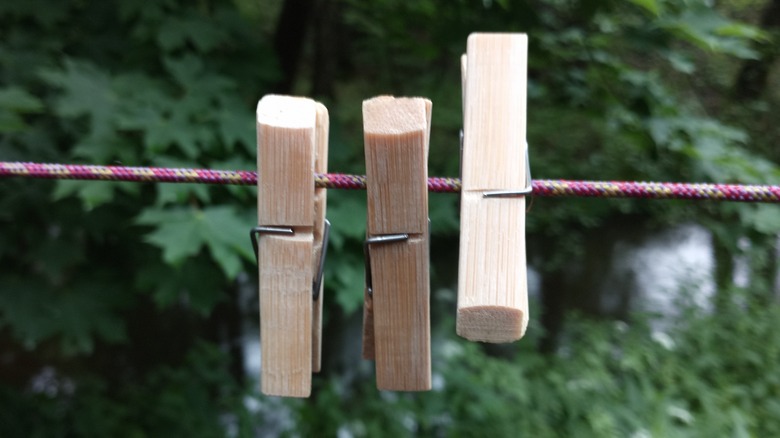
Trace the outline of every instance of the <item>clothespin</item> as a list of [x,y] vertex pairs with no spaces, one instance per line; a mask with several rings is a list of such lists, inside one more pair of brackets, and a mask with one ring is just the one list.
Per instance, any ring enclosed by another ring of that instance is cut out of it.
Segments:
[[367,223],[366,260],[366,305],[364,309],[364,357],[373,358],[376,363],[377,387],[383,390],[420,391],[431,389],[430,331],[429,236],[427,177],[427,163],[431,113],[431,101],[420,98],[399,98],[380,96],[363,102],[364,133],[367,175],[368,219]]
[[468,340],[497,343],[516,341],[524,335],[528,321],[528,309],[525,240],[525,196],[531,194],[530,173],[528,169],[526,135],[527,36],[523,34],[471,34],[468,39],[466,56],[462,58],[464,121],[461,157],[462,182],[457,327],[457,333]]
[[321,358],[322,270],[326,252],[329,223],[325,218],[326,194],[324,189],[315,189],[314,172],[325,173],[327,168],[328,113],[324,106],[309,99],[285,96],[270,95],[262,98],[257,107],[258,163],[258,226],[251,232],[259,265],[262,392],[270,396],[309,397],[311,390],[311,373],[319,371]]

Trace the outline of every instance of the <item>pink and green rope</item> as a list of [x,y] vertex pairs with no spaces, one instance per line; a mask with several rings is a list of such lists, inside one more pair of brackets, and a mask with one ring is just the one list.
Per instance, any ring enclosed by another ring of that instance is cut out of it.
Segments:
[[[579,197],[624,198],[706,200],[747,202],[780,203],[780,185],[755,185],[691,183],[608,181],[533,180],[533,195],[543,197]],[[0,177],[18,177],[31,178],[141,182],[196,183],[230,185],[256,185],[258,175],[253,171],[112,166],[15,162],[0,162]],[[331,173],[327,174],[315,174],[315,185],[320,188],[360,190],[366,187],[366,176]],[[451,193],[460,192],[461,184],[458,178],[432,177],[427,180],[430,192]]]

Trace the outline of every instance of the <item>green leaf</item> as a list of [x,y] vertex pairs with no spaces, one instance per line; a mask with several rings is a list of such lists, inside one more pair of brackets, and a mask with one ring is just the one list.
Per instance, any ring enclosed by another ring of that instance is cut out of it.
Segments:
[[335,194],[329,195],[327,210],[327,216],[331,222],[330,241],[336,249],[340,249],[344,244],[346,238],[363,241],[365,237],[366,227],[366,203],[362,200],[358,200],[354,195],[348,194]]
[[90,283],[79,283],[66,287],[55,289],[39,281],[12,277],[0,278],[4,286],[0,291],[0,326],[8,326],[19,340],[29,349],[34,349],[43,341],[59,336],[62,351],[67,355],[92,352],[95,338],[113,343],[123,341],[126,337],[124,325],[115,313],[125,305],[124,296],[117,294],[105,294],[113,288],[103,280],[93,278]]
[[227,151],[232,151],[236,144],[240,144],[250,153],[255,154],[256,142],[254,120],[250,111],[246,111],[243,107],[233,109],[220,111],[217,115],[218,130],[222,141],[226,147]]
[[329,262],[326,267],[325,274],[325,285],[335,290],[335,299],[338,305],[341,307],[345,314],[350,314],[354,312],[361,306],[363,299],[365,280],[364,264],[362,257],[356,256],[354,252],[340,252],[337,259],[329,254]]
[[202,75],[204,68],[204,64],[200,58],[192,55],[186,55],[184,56],[175,58],[171,57],[165,58],[163,62],[166,69],[180,85],[187,88],[187,86],[196,82]]
[[652,15],[656,17],[660,15],[660,3],[656,0],[628,0],[632,3],[642,8],[646,11],[651,13]]
[[62,347],[66,354],[72,354],[92,351],[96,338],[111,343],[121,342],[126,339],[125,328],[122,319],[113,313],[124,305],[121,300],[121,296],[106,298],[105,293],[113,286],[109,283],[101,282],[75,284],[67,293],[60,294],[53,306],[51,317],[63,326],[62,335]]
[[676,70],[682,73],[689,74],[693,74],[696,70],[696,66],[693,60],[679,52],[675,51],[672,51],[668,53],[667,52],[666,57],[672,67]]
[[34,113],[42,111],[43,107],[43,103],[36,97],[30,94],[26,91],[17,87],[0,88],[0,108],[10,110],[21,113]]
[[55,189],[52,195],[52,200],[60,200],[76,194],[82,201],[85,210],[91,210],[99,206],[112,200],[114,196],[114,191],[117,187],[117,183],[104,181],[59,180],[56,184]]
[[158,226],[156,230],[145,237],[147,241],[163,249],[163,258],[168,264],[179,265],[187,258],[198,253],[203,243],[198,221],[194,218],[197,211],[179,208],[170,210],[145,210],[136,221],[141,224]]
[[726,37],[732,37],[752,40],[757,41],[767,41],[770,39],[768,34],[760,28],[736,22],[731,22],[717,28],[715,32],[719,35]]
[[55,320],[51,320],[51,303],[44,283],[38,279],[24,279],[12,277],[5,277],[0,280],[4,286],[0,290],[0,327],[10,327],[15,336],[27,349],[33,349],[42,341],[52,336],[59,331]]
[[0,108],[0,133],[7,133],[23,131],[27,128],[27,125],[22,118],[18,115],[12,112]]
[[751,40],[761,38],[761,32],[757,30],[753,32],[746,26],[740,25],[723,17],[713,9],[705,7],[687,9],[675,17],[662,20],[659,24],[664,28],[671,30],[683,39],[702,48],[713,52],[727,54],[746,59],[756,58],[757,54],[750,45]]
[[55,109],[58,115],[69,118],[75,118],[81,116],[88,116],[90,123],[90,135],[97,138],[103,138],[108,137],[112,130],[112,120],[118,98],[112,89],[110,75],[88,62],[66,59],[62,69],[49,69],[41,72],[41,77],[48,83],[61,89],[63,93],[56,102]]
[[202,315],[207,315],[216,303],[224,299],[224,278],[220,275],[217,267],[206,257],[200,256],[186,259],[181,266],[171,266],[157,263],[144,266],[138,274],[136,287],[151,294],[156,305],[161,309],[183,305],[191,307]]
[[240,270],[240,257],[249,260],[254,260],[254,255],[251,249],[251,242],[248,242],[248,232],[251,224],[247,221],[241,219],[232,207],[213,207],[204,211],[204,220],[209,231],[205,240],[210,248],[214,259],[219,263],[228,278],[234,279]]
[[[236,88],[233,80],[207,70],[202,59],[191,54],[179,57],[166,57],[163,62],[166,69],[186,92],[183,100],[188,105],[182,108],[180,104],[177,110],[191,113],[195,111],[205,111],[209,110],[214,101],[227,92]],[[203,116],[208,115],[208,112],[200,115]]]
[[780,206],[774,205],[762,205],[758,205],[752,213],[750,220],[757,231],[770,235],[777,235],[780,231]]
[[163,250],[163,259],[168,263],[175,266],[181,265],[185,260],[199,253],[205,245],[209,249],[214,260],[221,267],[227,278],[234,279],[241,270],[241,257],[251,261],[254,257],[247,236],[250,225],[239,217],[232,207],[220,206],[206,208],[202,210],[193,209],[147,210],[137,219],[137,223],[157,226],[156,230],[146,236],[146,240]]
[[180,205],[189,199],[193,198],[207,204],[211,201],[208,186],[201,184],[159,184],[156,186],[157,192],[157,199],[156,204],[160,206],[171,204],[176,204]]
[[429,215],[431,222],[431,233],[437,234],[457,233],[459,229],[459,213],[457,207],[458,198],[445,194],[431,194],[429,197]]

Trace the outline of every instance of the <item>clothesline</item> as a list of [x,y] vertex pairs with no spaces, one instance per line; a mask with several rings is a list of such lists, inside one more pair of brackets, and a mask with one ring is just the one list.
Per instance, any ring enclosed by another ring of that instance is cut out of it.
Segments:
[[[554,179],[537,179],[532,181],[533,195],[543,197],[584,197],[617,198],[671,199],[774,203],[780,203],[780,185],[744,185],[736,184],[653,182],[611,181],[581,181]],[[115,181],[159,183],[194,183],[228,185],[257,185],[257,173],[252,171],[179,168],[139,167],[65,164],[17,162],[0,162],[0,177],[17,177],[26,178]],[[366,176],[329,173],[315,175],[315,184],[317,188],[361,190],[366,188]],[[456,193],[461,191],[460,178],[432,177],[428,179],[429,192]]]

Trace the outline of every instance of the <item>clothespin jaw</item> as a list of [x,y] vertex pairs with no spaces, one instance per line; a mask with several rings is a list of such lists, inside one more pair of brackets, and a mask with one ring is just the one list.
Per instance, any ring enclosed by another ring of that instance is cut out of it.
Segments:
[[257,107],[258,163],[258,227],[253,231],[259,235],[256,246],[259,267],[261,344],[262,364],[261,389],[264,394],[294,397],[309,397],[311,390],[311,372],[319,370],[322,296],[321,268],[325,250],[328,224],[325,218],[325,192],[315,190],[314,171],[326,172],[327,163],[327,110],[321,105],[309,99],[286,96],[269,95],[260,100]]
[[526,125],[527,36],[523,34],[473,34],[468,38],[467,55],[462,59],[464,119],[462,162],[461,227],[458,294],[457,333],[468,340],[496,343],[511,342],[523,337],[528,321],[528,308],[525,239],[525,196],[528,192]]
[[363,102],[364,135],[367,173],[368,215],[366,248],[367,268],[366,306],[364,310],[364,336],[363,355],[376,361],[377,388],[384,390],[415,391],[429,390],[431,386],[430,334],[429,234],[427,198],[427,164],[431,111],[431,102],[421,98],[397,98],[381,96]]

